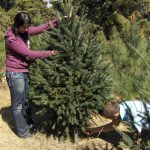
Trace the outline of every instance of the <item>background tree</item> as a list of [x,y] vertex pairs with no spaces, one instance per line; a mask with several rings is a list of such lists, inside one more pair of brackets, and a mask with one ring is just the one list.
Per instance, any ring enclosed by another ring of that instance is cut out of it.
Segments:
[[67,136],[73,136],[81,131],[87,124],[89,118],[93,112],[97,112],[109,98],[111,89],[111,81],[109,64],[103,58],[101,45],[97,39],[97,37],[93,35],[93,31],[90,27],[90,23],[81,12],[79,17],[77,14],[79,9],[78,6],[72,6],[72,4],[68,2],[65,2],[61,4],[59,13],[57,10],[57,15],[60,21],[61,17],[68,15],[68,18],[62,19],[57,29],[50,32],[47,32],[43,38],[43,42],[41,45],[44,47],[50,47],[47,49],[54,49],[60,51],[60,55],[42,61],[38,60],[31,68],[31,82],[33,89],[32,98],[34,103],[40,106],[41,114],[47,113],[49,117],[46,122],[52,130],[60,135]]
[[[134,21],[136,22],[129,22],[128,26],[125,28],[121,30],[123,31],[119,33],[117,29],[114,27],[112,31],[112,35],[109,41],[105,38],[100,38],[100,42],[103,43],[105,56],[110,62],[112,66],[113,78],[113,94],[120,97],[118,98],[120,99],[124,98],[129,99],[134,99],[138,97],[144,96],[149,99],[149,90],[150,74],[149,69],[150,71],[149,64],[149,43],[148,38],[144,35],[142,27],[142,22],[138,21]],[[103,33],[103,37],[105,37],[104,35]]]
[[128,17],[133,17],[133,14],[136,12],[140,12],[141,15],[145,18],[149,18],[150,11],[149,8],[149,4],[148,0],[126,0],[103,0],[105,1],[97,0],[83,0],[79,1],[77,0],[73,0],[76,2],[80,2],[81,7],[82,6],[85,6],[87,14],[88,14],[87,16],[92,22],[101,26],[102,27],[107,38],[109,39],[110,34],[111,30],[114,25],[118,28],[120,28],[120,21],[124,21],[123,19],[118,22],[116,22],[115,17],[116,13],[123,16],[128,19]]
[[[149,54],[149,42],[150,26],[148,14],[149,14],[149,4],[147,0],[143,1],[126,1],[120,0],[108,1],[110,0],[102,1],[91,1],[83,0],[80,5],[86,7],[87,16],[93,23],[97,24],[96,28],[96,32],[100,30],[100,41],[104,47],[106,57],[113,67],[113,90],[114,95],[119,96],[119,98],[127,98],[129,99],[137,97],[141,95],[146,95],[144,96],[149,97],[149,89],[148,91],[149,77],[148,69],[149,63],[149,58],[147,57]],[[126,46],[130,43],[133,47]]]
[[0,6],[6,10],[8,10],[12,8],[14,6],[15,0],[1,0],[0,2]]

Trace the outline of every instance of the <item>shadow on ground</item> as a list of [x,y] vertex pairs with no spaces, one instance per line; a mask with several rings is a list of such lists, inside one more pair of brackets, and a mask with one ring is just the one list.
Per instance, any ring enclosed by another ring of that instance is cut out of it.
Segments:
[[[35,106],[31,106],[33,121],[34,119],[35,128],[36,126],[37,131],[44,133],[47,133],[45,134],[50,135],[51,133],[50,127],[48,130],[46,127],[46,125],[42,124],[48,119],[49,119],[47,114],[46,116],[44,115],[45,116],[36,115],[36,112],[39,111],[39,108]],[[13,118],[12,109],[11,111],[11,106],[7,107],[4,107],[0,109],[0,114],[2,117],[2,119],[8,126],[12,131],[13,132],[16,134],[15,123]]]
[[100,135],[96,134],[95,134],[88,136],[85,135],[83,138],[87,137],[86,138],[88,137],[89,138],[98,138],[110,143],[114,145],[117,145],[120,140],[121,140],[121,136],[115,131],[111,131],[111,132],[104,133],[100,133]]
[[[12,133],[13,131],[15,135],[16,133],[16,131],[15,124],[12,112],[11,106],[7,107],[4,107],[0,109],[0,114],[2,117],[2,119],[8,126],[12,131]],[[43,129],[42,126],[42,122],[44,121],[41,120],[42,118],[38,116],[37,118],[34,111],[33,114],[34,115],[36,116],[33,116],[33,118],[35,121],[35,126],[36,126],[38,131],[42,130]]]
[[10,129],[16,134],[16,132],[13,118],[12,114],[11,107],[4,107],[0,109],[0,115],[2,116],[2,120],[7,123]]

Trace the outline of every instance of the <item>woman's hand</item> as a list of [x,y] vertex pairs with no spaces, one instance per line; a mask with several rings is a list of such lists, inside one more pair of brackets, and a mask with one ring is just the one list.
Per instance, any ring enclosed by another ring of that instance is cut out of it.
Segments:
[[59,52],[55,50],[52,50],[51,53],[52,55],[56,55],[60,53]]
[[58,26],[58,21],[56,20],[49,20],[49,27],[52,29]]
[[59,19],[61,20],[70,18],[68,16],[64,16]]

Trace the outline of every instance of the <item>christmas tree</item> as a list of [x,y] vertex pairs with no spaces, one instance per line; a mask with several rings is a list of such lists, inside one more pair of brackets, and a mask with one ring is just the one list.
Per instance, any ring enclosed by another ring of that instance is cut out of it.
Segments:
[[91,27],[91,23],[87,20],[83,10],[80,9],[78,5],[73,6],[72,3],[66,1],[57,6],[57,16],[60,21],[59,26],[51,31],[46,32],[42,37],[42,41],[41,45],[50,49],[58,50],[59,54],[51,57],[43,61],[39,60],[34,63],[31,68],[31,76],[32,96],[33,102],[41,108],[41,114],[48,113],[49,119],[45,122],[52,130],[57,132],[60,135],[66,136],[70,135],[73,136],[81,131],[87,124],[88,120],[93,112],[98,112],[98,110],[102,108],[104,102],[108,101],[110,97],[111,85],[110,64],[103,58],[102,52],[102,48],[101,44],[98,40],[96,35],[94,35]]

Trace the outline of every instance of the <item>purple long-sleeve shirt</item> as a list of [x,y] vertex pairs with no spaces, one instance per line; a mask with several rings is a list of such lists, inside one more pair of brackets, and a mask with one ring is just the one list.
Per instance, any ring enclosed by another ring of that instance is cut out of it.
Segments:
[[[15,35],[12,29],[13,28],[8,28],[5,35],[6,53],[6,69],[7,71],[16,72],[29,72],[29,70],[28,69],[31,63],[31,60],[36,59],[43,59],[52,55],[52,52],[50,51],[46,51],[42,50],[40,51],[36,51],[29,49],[27,43],[24,42],[22,38],[18,35]],[[28,30],[28,35],[31,36],[36,35],[41,33],[45,30],[49,29],[49,24],[47,23],[42,25],[41,25],[37,27],[29,27]]]

